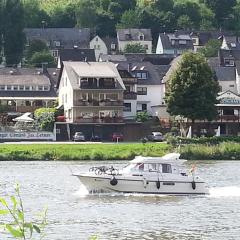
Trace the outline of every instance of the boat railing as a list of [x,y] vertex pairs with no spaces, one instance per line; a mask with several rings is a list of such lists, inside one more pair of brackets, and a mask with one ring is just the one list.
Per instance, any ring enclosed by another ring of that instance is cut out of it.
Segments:
[[110,175],[117,175],[119,174],[119,170],[113,167],[114,166],[108,167],[104,166],[100,166],[98,167],[92,167],[88,170],[91,172],[93,172],[97,175],[107,174]]

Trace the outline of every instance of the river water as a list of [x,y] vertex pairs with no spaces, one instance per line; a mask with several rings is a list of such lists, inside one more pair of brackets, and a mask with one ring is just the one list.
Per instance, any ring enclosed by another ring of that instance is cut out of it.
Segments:
[[[96,166],[100,163],[94,162],[89,163],[83,162],[0,162],[0,194],[5,197],[12,194],[15,182],[19,183],[22,198],[28,216],[34,216],[46,206],[48,207],[46,234],[44,239],[51,240],[84,240],[95,234],[100,240],[111,239],[121,239],[135,240],[139,239],[154,240],[162,239],[167,240],[195,240],[199,239],[220,240],[236,240],[240,239],[240,165],[240,161],[212,161],[210,162],[197,162],[197,175],[201,176],[208,184],[210,188],[210,196],[159,196],[153,195],[147,196],[134,194],[120,195],[122,194],[87,195],[80,187],[79,180],[71,175],[70,169],[76,172],[88,170],[92,165]],[[0,233],[0,240],[11,239],[7,234]],[[116,162],[101,162],[100,165],[112,165],[116,166]],[[185,167],[190,168],[191,162]],[[119,166],[126,164],[122,162]]]

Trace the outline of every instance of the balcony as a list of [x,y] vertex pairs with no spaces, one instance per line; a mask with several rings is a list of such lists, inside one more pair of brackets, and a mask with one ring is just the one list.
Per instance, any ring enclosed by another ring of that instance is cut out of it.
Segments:
[[135,92],[124,92],[124,99],[127,100],[136,100],[137,98],[137,93]]
[[92,100],[90,101],[88,100],[84,100],[80,99],[80,100],[74,102],[74,105],[77,106],[95,107],[97,106],[102,107],[107,107],[105,106],[109,107],[108,106],[112,107],[116,106],[117,107],[123,107],[123,101],[121,100],[111,100],[113,99],[106,100],[108,99],[99,101],[96,100]]
[[223,116],[219,116],[217,120],[219,122],[240,122],[240,116],[234,115],[221,115]]
[[138,83],[138,79],[136,78],[122,78],[124,84],[137,84]]
[[95,117],[89,118],[77,117],[75,121],[73,122],[78,123],[87,123],[91,124],[98,123],[123,123],[123,118],[121,117],[101,117],[103,118]]
[[88,78],[90,79],[82,79],[80,82],[80,88],[83,89],[114,89],[116,88],[115,79],[110,79],[112,78],[107,79],[103,78],[98,79],[92,78]]

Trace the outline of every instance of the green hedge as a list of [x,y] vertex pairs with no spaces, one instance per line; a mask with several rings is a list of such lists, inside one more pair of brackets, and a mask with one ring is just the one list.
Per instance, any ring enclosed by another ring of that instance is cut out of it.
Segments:
[[240,160],[240,144],[235,142],[224,142],[226,143],[221,143],[217,145],[207,145],[201,144],[203,145],[197,144],[189,145],[185,145],[180,148],[181,158],[189,160]]
[[37,144],[15,144],[11,145],[5,144],[0,145],[0,160],[128,160],[133,159],[136,155],[151,156],[161,156],[171,151],[171,146],[163,143],[163,144],[146,143],[146,144],[139,143],[135,144],[115,143],[117,144]]
[[209,137],[191,138],[171,137],[170,136],[167,140],[168,143],[173,145],[186,144],[207,144],[214,145],[219,144],[225,142],[231,142],[240,143],[240,137],[236,136],[225,136],[219,137],[213,136],[215,137]]

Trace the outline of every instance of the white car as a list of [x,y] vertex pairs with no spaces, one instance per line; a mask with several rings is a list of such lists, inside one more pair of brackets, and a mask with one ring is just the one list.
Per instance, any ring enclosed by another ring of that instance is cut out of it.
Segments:
[[163,141],[163,134],[160,132],[152,132],[151,135],[148,135],[147,138],[149,141],[159,141],[159,142]]

